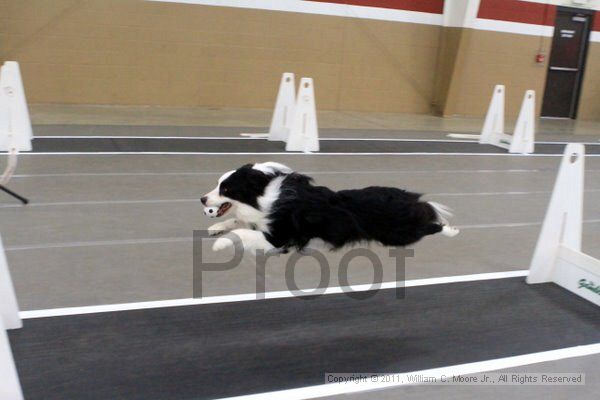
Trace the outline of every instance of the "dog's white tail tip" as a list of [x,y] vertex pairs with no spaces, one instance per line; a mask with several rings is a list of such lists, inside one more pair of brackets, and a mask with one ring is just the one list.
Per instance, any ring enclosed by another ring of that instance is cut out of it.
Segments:
[[447,225],[449,224],[447,218],[449,218],[453,217],[453,213],[451,208],[447,206],[437,202],[429,201],[428,204],[433,208],[436,213],[438,217],[439,222],[443,224],[443,225]]

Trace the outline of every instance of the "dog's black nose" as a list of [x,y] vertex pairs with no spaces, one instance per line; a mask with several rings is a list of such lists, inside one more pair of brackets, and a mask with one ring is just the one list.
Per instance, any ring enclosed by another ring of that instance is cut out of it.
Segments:
[[207,196],[205,196],[200,199],[202,204],[205,205],[206,205],[207,200]]

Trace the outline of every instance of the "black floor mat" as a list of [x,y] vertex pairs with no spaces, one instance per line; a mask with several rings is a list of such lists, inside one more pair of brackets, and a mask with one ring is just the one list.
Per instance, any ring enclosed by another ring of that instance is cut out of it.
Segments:
[[[33,140],[33,152],[43,153],[66,152],[175,152],[191,153],[196,152],[221,153],[260,153],[285,152],[285,144],[281,142],[275,142],[259,139],[159,139],[137,138],[50,138],[38,137]],[[489,153],[506,154],[506,150],[490,145],[483,145],[473,142],[398,141],[386,140],[321,140],[320,145],[320,152],[325,153],[477,153]],[[536,144],[535,154],[563,154],[565,144]],[[588,154],[600,154],[600,146],[587,146],[586,150]]]
[[343,295],[329,295],[307,300],[293,298],[170,308],[149,309],[25,320],[23,329],[8,332],[25,395],[28,400],[79,399],[209,399],[323,384],[325,372],[375,372],[398,373],[466,363],[600,342],[600,309],[553,284],[527,285],[521,278],[495,280],[407,288],[405,299],[396,299],[396,290],[384,290],[365,300],[356,300]]

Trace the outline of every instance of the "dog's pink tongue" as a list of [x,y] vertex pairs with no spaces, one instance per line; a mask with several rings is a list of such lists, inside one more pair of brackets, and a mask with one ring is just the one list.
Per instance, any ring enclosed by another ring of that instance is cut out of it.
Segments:
[[228,211],[231,206],[231,204],[229,203],[223,203],[219,208],[217,212],[217,217],[221,217],[223,215]]

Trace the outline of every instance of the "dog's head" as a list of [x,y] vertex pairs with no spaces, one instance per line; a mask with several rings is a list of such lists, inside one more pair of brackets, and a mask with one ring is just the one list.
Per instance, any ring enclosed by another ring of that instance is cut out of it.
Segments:
[[258,198],[264,194],[265,189],[271,180],[279,176],[289,174],[293,172],[288,166],[274,162],[264,162],[266,163],[248,164],[234,170],[227,172],[220,177],[216,188],[205,195],[201,198],[201,202],[207,207],[218,207],[216,214],[217,218],[225,215],[233,206],[241,204],[247,205],[258,209]]

